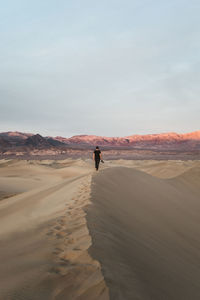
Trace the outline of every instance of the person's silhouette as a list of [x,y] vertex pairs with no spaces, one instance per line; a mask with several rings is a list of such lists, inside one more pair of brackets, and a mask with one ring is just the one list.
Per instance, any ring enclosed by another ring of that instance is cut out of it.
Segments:
[[98,146],[96,146],[96,148],[93,153],[93,159],[95,162],[95,167],[97,172],[99,168],[99,164],[101,160],[103,163],[102,156],[101,152]]

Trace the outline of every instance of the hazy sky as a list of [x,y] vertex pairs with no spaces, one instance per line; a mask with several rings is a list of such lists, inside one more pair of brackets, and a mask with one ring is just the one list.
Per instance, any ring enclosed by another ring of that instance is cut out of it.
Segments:
[[170,131],[183,132],[188,132],[200,129],[200,0],[100,0],[8,0],[4,1],[0,0],[0,131],[14,130],[52,135],[71,136],[77,134],[92,134],[110,136],[122,136],[134,134],[154,133]]

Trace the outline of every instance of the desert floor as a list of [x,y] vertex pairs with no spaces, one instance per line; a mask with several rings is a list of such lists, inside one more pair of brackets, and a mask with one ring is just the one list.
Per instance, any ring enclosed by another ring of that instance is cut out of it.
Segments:
[[105,300],[103,299],[122,300],[130,299],[177,300],[200,299],[200,161],[141,161],[121,160],[107,161],[100,165],[100,172],[95,172],[92,160],[68,159],[61,161],[50,161],[0,160],[0,300],[21,299],[27,300],[66,299]]

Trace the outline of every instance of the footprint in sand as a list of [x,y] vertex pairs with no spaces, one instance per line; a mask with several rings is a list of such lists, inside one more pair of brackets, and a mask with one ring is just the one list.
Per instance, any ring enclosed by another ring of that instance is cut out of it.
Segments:
[[70,239],[66,239],[65,243],[66,245],[71,244],[72,244],[76,241],[75,240],[74,238],[68,238]]
[[62,216],[62,218],[57,222],[62,226],[64,226],[66,223],[66,216]]
[[72,212],[70,211],[65,213],[70,216],[72,215]]
[[82,250],[82,249],[78,247],[74,247],[73,249],[74,251],[78,251]]
[[59,246],[57,246],[54,250],[55,252],[60,253],[64,251],[65,247],[63,244]]
[[66,221],[60,221],[59,223],[63,228],[66,224]]
[[61,238],[65,238],[66,236],[66,232],[62,231],[60,233],[59,231],[56,235],[56,237],[60,239]]
[[53,267],[50,271],[50,273],[55,273],[56,274],[63,275],[63,276],[67,274],[68,272],[66,269],[61,266],[57,266]]
[[46,235],[51,236],[54,234],[54,231],[50,230],[52,231],[48,231],[46,234]]
[[58,250],[54,250],[52,253],[56,255],[60,254],[62,251]]
[[[62,228],[62,226],[58,225],[57,225],[53,228],[57,230],[63,229]],[[59,222],[58,222],[59,224],[61,223]]]
[[66,266],[70,265],[70,261],[69,260],[64,258],[60,258],[61,262],[60,261],[59,266]]

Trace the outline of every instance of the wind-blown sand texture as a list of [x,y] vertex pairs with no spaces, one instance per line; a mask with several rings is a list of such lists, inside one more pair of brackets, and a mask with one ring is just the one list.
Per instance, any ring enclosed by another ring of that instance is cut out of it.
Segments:
[[173,300],[200,299],[200,190],[200,161],[126,161],[122,160],[108,161],[100,165],[100,172],[95,172],[92,160],[77,160],[67,159],[62,161],[38,161],[0,160],[0,300],[52,300],[72,299],[83,300],[127,300],[132,299]]

